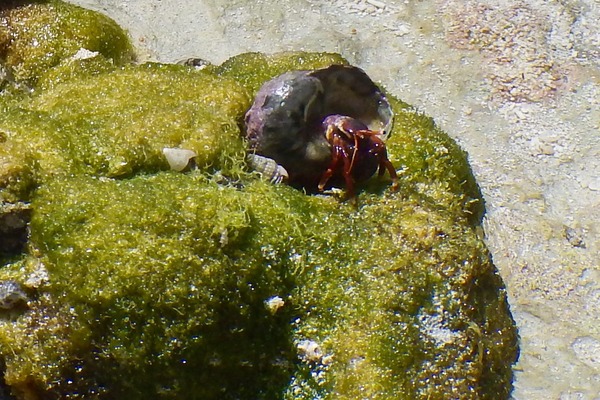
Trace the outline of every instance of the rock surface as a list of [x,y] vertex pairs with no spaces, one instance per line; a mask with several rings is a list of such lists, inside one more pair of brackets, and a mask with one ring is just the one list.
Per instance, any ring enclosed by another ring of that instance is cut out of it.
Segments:
[[[272,56],[246,52],[219,65],[129,64],[131,49],[120,28],[104,16],[55,0],[1,10],[2,60],[9,74],[0,98],[0,197],[2,205],[29,202],[32,218],[21,221],[27,243],[2,256],[0,338],[3,382],[18,399],[75,398],[275,398],[298,399],[415,398],[497,399],[509,397],[518,349],[517,331],[508,307],[505,289],[480,234],[483,201],[464,152],[430,117],[388,94],[396,123],[385,144],[398,171],[398,190],[384,177],[361,184],[360,201],[343,203],[333,195],[308,195],[289,186],[270,184],[248,169],[240,122],[261,83],[289,70],[312,69],[347,62],[335,53],[288,52]],[[186,173],[170,172],[164,148],[193,150],[194,164]],[[275,114],[284,120],[297,112],[298,101],[289,97],[287,112]],[[358,120],[367,117],[343,105],[339,106]],[[335,73],[337,83],[352,86],[355,82]],[[6,228],[16,225],[3,218]]]
[[469,153],[471,163],[486,200],[485,229],[494,260],[508,286],[509,300],[521,332],[521,356],[517,369],[514,399],[592,399],[600,397],[600,322],[600,235],[597,222],[600,218],[600,199],[599,30],[600,10],[596,1],[493,0],[489,1],[426,0],[418,2],[379,0],[228,1],[212,0],[193,2],[170,0],[78,0],[72,2],[107,13],[130,32],[136,46],[144,48],[147,57],[167,62],[194,55],[218,64],[238,52],[291,50],[336,51],[386,85],[389,91],[434,117]]

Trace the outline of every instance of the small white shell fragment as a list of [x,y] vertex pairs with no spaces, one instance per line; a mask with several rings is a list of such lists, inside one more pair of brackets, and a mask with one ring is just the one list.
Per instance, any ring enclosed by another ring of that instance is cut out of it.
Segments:
[[83,60],[92,58],[97,56],[101,53],[95,51],[91,51],[87,49],[83,48],[80,48],[72,57],[73,60]]
[[35,268],[24,283],[24,287],[34,288],[38,288],[48,283],[50,279],[49,278],[49,274],[45,266],[42,262],[38,260],[39,261],[34,261],[35,265]]
[[281,297],[277,296],[273,296],[265,301],[265,305],[271,314],[275,314],[278,310],[284,306],[285,304],[284,300]]
[[253,170],[258,172],[265,178],[271,181],[272,183],[279,184],[287,181],[289,177],[288,173],[285,168],[275,162],[273,159],[255,154],[248,154],[247,159],[248,164]]
[[297,348],[300,358],[306,361],[311,362],[319,362],[323,357],[321,349],[318,343],[314,341],[310,340],[302,340],[297,344]]
[[219,240],[219,243],[222,248],[226,246],[229,242],[228,229],[226,228],[224,228],[221,232]]
[[190,160],[197,156],[197,153],[193,151],[188,149],[174,148],[163,148],[163,152],[168,162],[171,169],[177,171],[183,171],[189,164]]

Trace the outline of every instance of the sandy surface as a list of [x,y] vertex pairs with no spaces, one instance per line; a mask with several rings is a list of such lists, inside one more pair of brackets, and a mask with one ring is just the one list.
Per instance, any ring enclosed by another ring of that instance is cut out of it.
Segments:
[[388,90],[428,114],[468,151],[471,163],[486,200],[487,213],[485,224],[488,245],[507,286],[511,307],[521,333],[521,358],[517,365],[514,398],[521,400],[552,399],[600,399],[600,196],[600,2],[596,0],[489,0],[485,1],[431,0],[411,1],[389,0],[285,0],[281,1],[241,0],[70,0],[74,3],[108,14],[129,31],[143,58],[169,62],[194,55],[218,64],[236,53],[251,51],[309,50],[338,52],[382,83]]

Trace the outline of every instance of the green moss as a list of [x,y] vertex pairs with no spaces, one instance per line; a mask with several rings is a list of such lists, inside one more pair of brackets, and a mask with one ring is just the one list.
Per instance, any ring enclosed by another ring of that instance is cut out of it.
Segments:
[[196,164],[203,168],[224,169],[233,174],[240,169],[244,151],[240,136],[237,118],[249,105],[249,98],[244,89],[233,80],[171,67],[149,64],[138,66],[130,66],[99,73],[95,72],[74,77],[61,84],[33,96],[28,103],[8,109],[0,115],[0,131],[4,132],[4,161],[0,166],[0,181],[10,182],[0,189],[7,199],[26,199],[34,183],[38,184],[58,175],[84,174],[114,177],[129,176],[136,172],[169,169],[161,149],[165,147],[180,147],[197,151]]
[[[371,398],[400,399],[425,398],[507,398],[510,388],[510,366],[505,357],[514,357],[516,338],[512,320],[507,311],[504,294],[497,296],[501,283],[482,243],[465,221],[451,214],[439,212],[437,204],[424,202],[420,196],[405,196],[404,200],[392,195],[369,199],[359,215],[336,212],[336,218],[320,228],[328,235],[322,238],[323,253],[313,252],[307,263],[314,266],[299,281],[296,292],[306,306],[304,314],[296,324],[295,340],[310,340],[320,344],[324,357],[318,362],[307,363],[297,371],[286,394],[287,399],[335,398],[340,399]],[[485,313],[478,307],[487,304]],[[337,255],[337,260],[332,263],[332,255]]]
[[12,7],[0,12],[0,58],[11,71],[14,79],[30,86],[35,85],[38,79],[51,68],[74,55],[82,48],[99,53],[118,65],[128,62],[133,58],[133,51],[126,34],[115,22],[101,14],[56,0]]
[[[22,281],[31,297],[27,310],[0,313],[0,352],[6,367],[5,380],[18,398],[329,399],[381,398],[386,399],[501,399],[510,396],[512,368],[517,352],[517,335],[500,278],[477,231],[484,205],[463,151],[427,117],[390,96],[397,117],[387,151],[399,172],[400,190],[392,192],[386,179],[372,179],[361,188],[358,208],[330,196],[312,196],[283,185],[273,185],[244,170],[244,146],[239,127],[252,95],[264,81],[287,70],[317,68],[346,61],[334,54],[300,53],[266,56],[250,52],[201,71],[181,66],[153,64],[119,66],[105,54],[79,61],[65,56],[19,78],[37,81],[35,93],[2,101],[0,116],[0,194],[4,202],[32,201],[33,215],[28,251],[3,261],[0,278]],[[161,151],[165,147],[189,148],[198,153],[197,168],[185,174],[170,172]],[[67,13],[68,6],[55,2],[16,9],[11,24],[26,30],[16,17],[43,20],[24,11]],[[278,311],[265,305],[276,295],[286,302]],[[320,351],[304,353],[301,349],[312,346]],[[57,23],[46,19],[51,33]]]
[[[48,361],[20,371],[27,362],[20,364],[11,360],[9,384],[20,387],[32,377],[37,389],[56,381],[49,390],[55,393],[87,393],[107,384],[111,398],[154,398],[159,395],[165,398],[216,398],[221,393],[227,398],[254,398],[254,393],[264,393],[263,398],[272,398],[287,381],[289,371],[276,363],[290,350],[288,315],[274,316],[264,307],[264,301],[272,296],[289,292],[291,283],[283,269],[284,263],[267,264],[257,235],[286,253],[292,245],[266,218],[257,223],[256,216],[268,212],[270,218],[289,213],[289,205],[282,201],[269,205],[256,199],[268,186],[259,181],[245,191],[211,182],[201,175],[186,175],[167,172],[120,181],[84,177],[53,180],[40,191],[34,204],[36,215],[32,223],[32,243],[39,249],[52,280],[46,291],[51,298],[40,298],[33,308],[45,308],[60,304],[72,307],[59,313],[57,318],[73,317],[77,322],[66,327],[70,335],[82,340],[67,347],[32,348],[20,356],[33,361],[44,355]],[[28,325],[38,326],[44,313],[33,313],[24,317]],[[21,343],[36,339],[35,335],[14,336]],[[63,377],[71,377],[74,383],[68,386]],[[227,385],[232,378],[238,385]]]
[[20,146],[10,142],[6,144],[6,140],[0,139],[0,203],[8,202],[14,203],[20,200],[27,200],[34,183],[34,174],[32,168],[33,161],[29,154],[23,152]]
[[[23,353],[20,366],[43,355],[54,362],[41,363],[10,383],[17,387],[31,378],[41,386],[47,376],[58,382],[51,390],[60,393],[83,392],[108,384],[110,396],[182,398],[190,392],[201,398],[236,398],[273,398],[284,389],[294,357],[290,348],[304,339],[317,342],[331,362],[300,363],[285,398],[331,397],[352,399],[360,393],[386,398],[445,397],[454,393],[466,398],[503,398],[508,394],[510,370],[507,354],[514,354],[514,329],[502,295],[498,296],[499,280],[479,238],[462,218],[438,211],[438,207],[398,193],[363,194],[360,213],[332,198],[307,196],[291,188],[274,186],[250,178],[242,188],[221,184],[200,173],[188,175],[167,172],[120,181],[84,177],[55,180],[38,193],[32,225],[32,243],[38,248],[52,278],[46,292],[51,295],[33,308],[69,303],[68,316],[58,312],[56,318],[75,318],[67,333],[83,340],[73,348],[32,348]],[[287,301],[285,310],[273,317],[263,302],[277,294]],[[24,343],[37,337],[23,329],[6,339]],[[38,326],[44,312],[24,316],[28,326]],[[84,386],[65,386],[64,375]],[[244,381],[243,389],[230,383]],[[496,377],[491,380],[479,380],[486,375]],[[77,358],[77,369],[68,361]]]
[[420,113],[411,107],[398,102],[391,97],[391,102],[395,105],[396,114],[394,128],[388,144],[388,150],[392,161],[403,177],[401,181],[402,191],[414,191],[425,201],[442,205],[443,209],[451,209],[456,213],[465,217],[474,225],[478,225],[483,217],[484,205],[482,196],[467,160],[467,154],[444,132],[437,127],[431,118]]
[[62,61],[53,68],[49,69],[46,73],[42,74],[38,82],[39,89],[42,91],[48,90],[58,84],[74,79],[82,77],[87,77],[97,75],[114,70],[115,66],[114,62],[100,54],[90,54],[88,58],[79,59],[77,58],[68,58]]
[[338,54],[332,53],[308,53],[290,52],[288,53],[279,53],[275,55],[267,55],[260,53],[246,53],[231,58],[218,67],[210,66],[209,70],[219,75],[233,77],[254,95],[263,83],[272,78],[285,72],[293,70],[300,70],[324,68],[333,64],[348,64],[348,62]]
[[249,105],[250,99],[242,87],[233,80],[176,67],[146,64],[139,66],[129,66],[104,74],[100,74],[91,79],[74,79],[41,94],[33,99],[31,107],[48,115],[70,129],[78,132],[78,140],[73,145],[73,158],[82,161],[81,167],[90,167],[92,174],[114,177],[130,175],[138,170],[152,171],[169,168],[161,151],[165,147],[180,147],[196,151],[198,155],[195,160],[198,167],[233,168],[236,160],[243,160],[243,145],[239,138],[238,118]]

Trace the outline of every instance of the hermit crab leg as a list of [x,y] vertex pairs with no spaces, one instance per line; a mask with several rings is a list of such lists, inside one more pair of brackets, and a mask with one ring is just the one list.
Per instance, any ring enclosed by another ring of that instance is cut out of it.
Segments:
[[340,160],[343,162],[343,171],[345,180],[349,193],[354,186],[354,182],[351,176],[351,167],[350,158],[346,150],[347,145],[341,137],[337,134],[333,134],[331,137],[332,147],[332,160],[328,168],[322,175],[318,185],[319,191],[323,191],[327,183],[336,170],[339,168]]
[[374,147],[371,151],[379,160],[379,167],[378,176],[382,177],[386,170],[387,170],[392,180],[392,190],[397,190],[398,186],[398,179],[396,171],[393,165],[389,160],[387,156],[387,152],[385,144],[379,136],[372,136],[371,139],[373,143]]
[[343,173],[346,185],[346,196],[351,199],[354,199],[355,195],[355,184],[354,179],[352,175],[352,171],[355,153],[356,153],[356,146],[354,152],[350,159],[345,151],[342,157],[344,164],[344,173]]
[[360,136],[361,139],[370,138],[373,148],[368,151],[379,159],[378,174],[379,177],[383,176],[387,169],[392,181],[391,190],[398,190],[398,179],[396,171],[393,165],[387,156],[387,152],[385,144],[381,138],[384,133],[383,131],[363,130],[359,130],[354,133],[355,137],[355,147],[352,159],[352,163],[354,163],[354,158],[358,151],[358,139]]
[[[350,163],[344,170],[345,176],[352,173],[351,172],[354,167],[354,161],[359,150],[359,144],[358,140],[363,138],[371,133],[371,131],[365,130],[360,130],[356,131],[351,127],[347,117],[340,117],[333,126],[328,127],[326,138],[331,142],[334,137],[337,138],[341,146],[345,144],[341,134],[345,135],[346,139],[354,141],[354,145]],[[364,135],[365,131],[369,134]]]
[[332,160],[325,172],[322,175],[318,185],[318,190],[323,191],[326,184],[333,174],[338,164],[339,160],[340,147],[339,138],[335,132],[337,128],[336,124],[327,126],[325,134],[327,141],[331,144],[332,148]]

